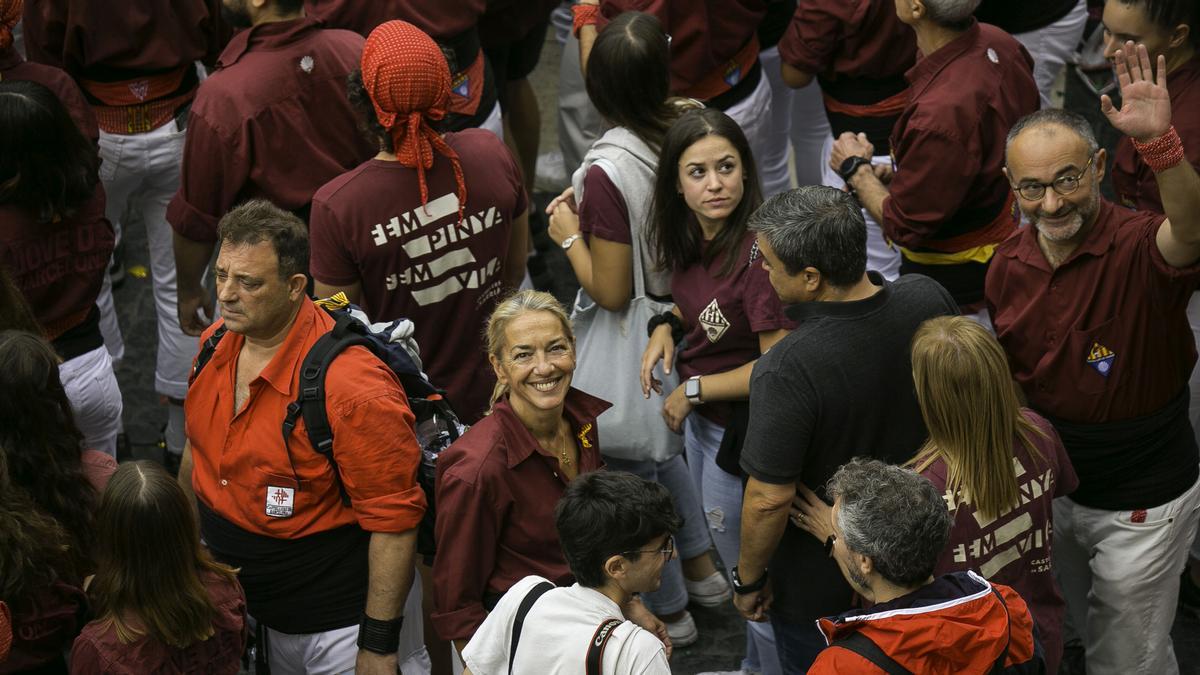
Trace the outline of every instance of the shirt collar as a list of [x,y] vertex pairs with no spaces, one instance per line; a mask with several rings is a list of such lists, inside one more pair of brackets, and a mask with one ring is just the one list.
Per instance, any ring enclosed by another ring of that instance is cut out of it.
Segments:
[[268,51],[282,48],[299,40],[311,31],[321,28],[324,24],[321,20],[307,16],[302,18],[259,24],[235,34],[217,60],[217,69],[226,68],[233,65],[247,52],[254,50]]
[[973,19],[971,25],[959,36],[930,55],[922,55],[915,65],[906,72],[905,76],[912,87],[909,96],[910,101],[915,100],[930,84],[939,72],[979,41],[980,29],[978,22]]
[[[1115,220],[1112,211],[1116,206],[1102,197],[1095,223],[1089,233],[1076,249],[1058,268],[1062,269],[1084,254],[1098,258],[1103,257],[1114,244],[1116,232]],[[1040,247],[1036,227],[1026,224],[1015,236],[1019,237],[1016,245],[1004,253],[1011,258],[1017,258],[1027,265],[1042,269],[1047,272],[1053,272]]]
[[317,316],[317,308],[311,300],[305,297],[283,343],[259,376],[284,396],[292,396],[298,377],[297,373],[310,345],[308,339],[312,332]]
[[22,64],[24,60],[14,47],[10,46],[7,50],[0,52],[0,71],[4,71]]
[[[577,439],[584,448],[595,446],[598,441],[596,421],[600,414],[612,406],[611,404],[574,388],[570,388],[564,400],[564,415]],[[537,441],[516,415],[506,397],[495,403],[492,414],[496,416],[501,424],[504,436],[509,442],[505,443],[508,468],[513,468],[533,455],[537,446]]]
[[878,272],[868,271],[868,278],[873,285],[881,287],[880,291],[865,299],[853,301],[825,301],[803,302],[790,305],[784,311],[792,321],[800,322],[808,319],[826,316],[841,318],[855,318],[872,312],[886,304],[892,292],[892,283],[883,278]]

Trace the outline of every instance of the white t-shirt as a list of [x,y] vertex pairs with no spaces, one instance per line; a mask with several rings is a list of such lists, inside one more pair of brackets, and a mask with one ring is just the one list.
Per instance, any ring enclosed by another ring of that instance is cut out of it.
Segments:
[[[601,624],[607,620],[624,618],[618,605],[600,592],[576,584],[567,588],[555,588],[540,597],[525,618],[512,672],[516,675],[581,675],[585,673],[586,656],[591,639]],[[528,576],[517,583],[506,593],[469,642],[463,653],[466,664],[474,675],[507,675],[513,623],[519,606],[532,587],[547,580],[537,576]],[[663,644],[658,637],[626,620],[614,630],[605,648],[602,661],[602,675],[670,675],[670,669]]]

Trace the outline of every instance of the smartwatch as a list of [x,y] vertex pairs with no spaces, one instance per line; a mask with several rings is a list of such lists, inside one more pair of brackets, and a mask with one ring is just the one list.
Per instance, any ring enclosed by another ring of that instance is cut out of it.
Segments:
[[841,164],[837,171],[838,175],[842,178],[843,181],[849,184],[851,179],[862,165],[871,165],[871,159],[860,156],[852,156],[845,159]]
[[744,583],[740,577],[737,566],[734,566],[731,571],[731,579],[733,591],[739,595],[743,595],[759,591],[765,586],[768,579],[768,571],[764,570],[762,576],[755,582],[748,584]]
[[697,375],[689,378],[684,384],[684,392],[686,399],[693,405],[699,405],[703,403],[701,396],[701,384],[700,380],[701,376]]
[[564,251],[569,249],[576,241],[580,239],[582,235],[580,233],[576,233],[565,238],[562,242],[560,246]]

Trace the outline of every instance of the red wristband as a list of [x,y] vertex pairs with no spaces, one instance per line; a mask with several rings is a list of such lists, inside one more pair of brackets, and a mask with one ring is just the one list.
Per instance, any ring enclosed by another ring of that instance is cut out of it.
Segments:
[[572,6],[573,20],[573,33],[577,39],[580,31],[583,26],[597,24],[600,13],[600,8],[598,5],[586,4],[576,4]]
[[1160,173],[1174,167],[1183,161],[1185,155],[1182,142],[1175,129],[1172,125],[1169,130],[1161,136],[1145,143],[1133,140],[1134,147],[1142,158],[1154,173]]

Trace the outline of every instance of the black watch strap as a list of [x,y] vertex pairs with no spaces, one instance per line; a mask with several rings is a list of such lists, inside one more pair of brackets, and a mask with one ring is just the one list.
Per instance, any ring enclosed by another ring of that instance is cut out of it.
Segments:
[[743,583],[738,571],[738,567],[734,566],[731,571],[731,578],[733,591],[740,595],[748,594],[759,591],[764,588],[768,579],[768,571],[764,570],[762,575],[755,581],[751,583]]
[[838,170],[838,174],[847,185],[851,179],[861,166],[871,164],[871,159],[860,156],[851,156],[844,160]]

